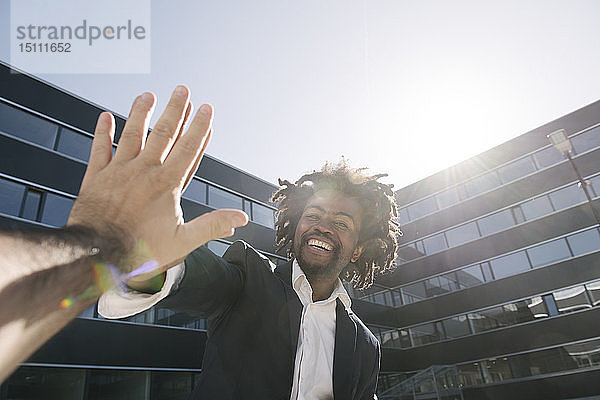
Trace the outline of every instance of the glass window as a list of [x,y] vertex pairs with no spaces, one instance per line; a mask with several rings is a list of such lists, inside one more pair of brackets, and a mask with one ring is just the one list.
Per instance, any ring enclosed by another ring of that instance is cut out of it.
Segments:
[[459,284],[461,288],[466,288],[478,285],[484,283],[485,281],[480,265],[475,265],[470,267],[464,268],[456,272]]
[[590,130],[576,136],[570,138],[570,140],[576,153],[579,154],[597,147],[600,146],[600,126]]
[[589,179],[590,182],[594,190],[595,194],[595,196],[600,196],[600,175],[598,175],[594,177]]
[[567,237],[567,241],[568,241],[574,256],[577,256],[600,249],[600,235],[597,228],[585,231]]
[[574,205],[582,202],[586,201],[585,192],[575,184],[561,189],[555,192],[549,194],[550,199],[556,210],[560,210]]
[[4,104],[0,102],[0,131],[4,132],[51,149],[53,148],[58,128],[58,126],[26,112]]
[[496,213],[489,215],[478,220],[477,221],[480,231],[483,236],[489,235],[500,231],[515,225],[514,219],[510,209],[506,209]]
[[468,315],[474,332],[480,332],[502,327],[513,325],[534,320],[535,318],[533,313],[529,306],[531,302],[526,300],[495,307],[471,313]]
[[507,183],[529,174],[536,170],[534,163],[531,157],[527,155],[527,157],[514,161],[498,169],[498,173],[502,182]]
[[189,372],[154,371],[151,371],[151,387],[152,399],[176,400],[186,398],[192,391],[194,387],[194,374]]
[[0,178],[0,213],[4,213],[9,215],[18,216],[20,211],[23,198],[25,191],[25,186],[17,183]]
[[402,348],[407,348],[412,347],[409,331],[408,329],[401,329],[399,330],[400,338],[400,343]]
[[252,219],[253,221],[270,228],[274,228],[274,210],[259,204],[252,202]]
[[458,365],[457,368],[461,384],[465,386],[469,386],[480,385],[484,383],[479,364],[478,362],[473,363]]
[[443,233],[441,233],[436,235],[423,239],[423,243],[425,248],[426,254],[432,254],[443,250],[448,247]]
[[402,225],[409,223],[410,221],[407,210],[406,208],[401,208],[399,209],[398,210],[398,214],[399,224]]
[[535,319],[541,318],[548,317],[548,311],[545,302],[541,296],[537,296],[526,300],[527,305]]
[[543,196],[531,200],[521,204],[520,206],[527,220],[531,220],[536,218],[550,214],[553,210],[550,202],[548,196]]
[[471,333],[468,320],[466,315],[462,315],[456,317],[450,318],[442,321],[447,338],[456,338],[467,335]]
[[496,187],[500,185],[501,183],[495,171],[492,171],[478,177],[465,182],[465,186],[466,190],[470,196],[474,196],[480,193],[487,191]]
[[147,371],[132,371],[92,369],[89,372],[87,384],[88,386],[87,398],[92,399],[112,399],[117,400],[140,399],[144,399],[148,384],[147,380],[150,373]]
[[13,373],[3,386],[6,390],[6,394],[3,393],[3,399],[16,400],[58,399],[65,400],[79,400],[84,398],[86,382],[86,370],[81,368],[46,368],[22,366]]
[[92,144],[92,138],[64,127],[61,131],[57,147],[57,151],[83,161],[88,162]]
[[401,306],[402,304],[402,297],[400,291],[396,290],[391,290],[391,293],[393,301],[395,306]]
[[417,202],[407,207],[409,216],[411,220],[414,220],[421,217],[432,213],[437,211],[437,205],[434,197],[428,197]]
[[491,281],[495,279],[491,269],[490,263],[489,262],[485,262],[481,264],[482,270],[483,273],[486,281]]
[[401,260],[408,261],[424,256],[423,252],[417,250],[416,247],[415,243],[412,243],[398,248],[398,256]]
[[440,322],[435,322],[433,323],[428,323],[413,327],[409,329],[412,338],[412,342],[414,346],[418,346],[424,344],[436,342],[444,339],[443,329]]
[[219,209],[226,208],[243,210],[242,198],[233,194],[212,186],[209,186],[208,197],[208,204],[213,207]]
[[442,191],[436,195],[440,208],[445,208],[450,206],[459,202],[459,197],[456,188],[452,188]]
[[426,293],[427,297],[431,297],[448,293],[457,290],[456,278],[454,274],[453,273],[442,276],[439,276],[430,278],[424,281],[426,289]]
[[178,312],[170,310],[165,308],[159,307],[156,313],[156,320],[155,324],[157,325],[174,326],[192,329],[205,329],[205,320],[197,317],[193,317],[188,314],[184,312]]
[[509,364],[508,359],[505,357],[501,359],[493,359],[482,361],[482,369],[485,381],[488,383],[501,382],[513,378],[510,365]]
[[229,247],[229,244],[217,241],[211,241],[207,243],[208,248],[215,254],[219,256],[222,256]]
[[46,197],[42,213],[41,222],[57,227],[61,227],[66,224],[70,211],[75,200],[50,193],[46,193]]
[[41,199],[41,193],[30,189],[28,189],[25,197],[25,201],[23,205],[23,209],[21,215],[21,217],[29,220],[36,221],[38,216],[40,203]]
[[584,286],[579,286],[554,292],[552,293],[558,309],[559,313],[566,313],[589,308],[593,307],[588,300]]
[[423,281],[418,282],[402,287],[401,290],[404,304],[408,304],[416,302],[426,298],[427,297],[426,292],[425,285]]
[[527,250],[533,268],[552,263],[557,261],[566,259],[572,257],[565,239],[559,239],[540,245],[536,246]]
[[533,156],[537,164],[540,169],[553,165],[565,160],[562,154],[558,152],[553,146],[546,148],[537,152],[533,154]]
[[467,242],[477,239],[479,235],[475,222],[471,222],[446,231],[446,235],[449,247],[454,247]]
[[561,350],[567,353],[570,359],[571,363],[563,369],[585,368],[600,365],[600,340],[593,340],[580,343],[563,346]]
[[192,179],[189,184],[184,193],[183,192],[183,197],[192,200],[205,204],[207,204],[206,197],[206,189],[207,185],[204,183],[196,179]]
[[600,304],[600,280],[596,280],[585,285],[591,299],[592,303],[593,306]]
[[513,206],[515,207],[511,207],[511,211],[512,211],[516,224],[519,224],[525,221],[526,220],[523,212],[520,206]]
[[529,270],[530,268],[529,262],[524,251],[519,252],[507,255],[491,260],[490,262],[495,278],[498,279],[505,277],[510,276]]

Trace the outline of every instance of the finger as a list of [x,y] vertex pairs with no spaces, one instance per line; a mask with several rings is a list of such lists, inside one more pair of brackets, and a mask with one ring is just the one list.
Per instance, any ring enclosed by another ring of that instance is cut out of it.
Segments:
[[169,152],[183,124],[185,114],[189,100],[190,93],[187,87],[180,85],[174,91],[164,111],[154,127],[147,141],[145,150],[143,155],[146,161],[162,163]]
[[94,175],[108,164],[112,157],[112,144],[114,139],[115,127],[115,121],[113,115],[108,112],[104,112],[99,115],[94,133],[94,136],[88,164],[84,178],[84,183],[87,177],[88,178]]
[[186,190],[190,183],[197,170],[202,159],[202,156],[209,142],[212,135],[212,129],[210,129],[208,134],[204,142],[203,148],[202,148],[188,174],[186,180],[182,189],[182,193]]
[[201,157],[207,145],[212,122],[213,110],[212,106],[208,104],[203,104],[199,109],[191,123],[187,132],[178,142],[169,155],[165,162],[168,171],[174,175],[182,178],[182,183],[185,176],[187,178],[192,168]]
[[156,99],[153,93],[147,92],[137,98],[134,102],[119,141],[115,155],[115,160],[120,161],[125,161],[136,157],[143,148],[149,125],[150,119],[154,110]]
[[178,249],[183,254],[187,254],[206,242],[220,238],[228,237],[233,235],[235,228],[248,224],[248,215],[242,211],[230,209],[220,209],[202,215],[180,226],[180,230],[178,231],[176,243],[180,246]]

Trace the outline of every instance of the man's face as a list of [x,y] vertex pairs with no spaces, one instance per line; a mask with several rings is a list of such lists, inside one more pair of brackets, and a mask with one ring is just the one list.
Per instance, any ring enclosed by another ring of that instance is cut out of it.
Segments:
[[326,279],[331,280],[337,278],[345,266],[350,262],[356,261],[360,256],[361,248],[357,247],[361,223],[362,211],[357,201],[340,192],[333,190],[320,190],[309,199],[296,229],[294,239],[294,253],[302,270],[308,277]]

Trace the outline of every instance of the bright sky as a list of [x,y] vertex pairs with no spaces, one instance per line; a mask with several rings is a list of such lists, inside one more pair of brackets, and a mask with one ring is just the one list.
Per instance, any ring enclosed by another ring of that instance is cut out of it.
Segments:
[[[600,95],[600,0],[512,0],[480,1],[320,0],[290,1],[274,0],[234,1],[152,0],[152,65],[150,74],[62,75],[40,75],[43,79],[126,116],[131,102],[139,93],[149,89],[158,95],[161,110],[175,85],[183,82],[191,88],[193,103],[211,102],[216,108],[213,139],[207,153],[275,184],[278,177],[294,179],[344,155],[352,164],[391,174],[387,181],[400,188],[599,99]],[[1,60],[8,61],[8,29],[4,23],[0,52]],[[0,15],[8,17],[8,1],[0,1]],[[120,62],[106,54],[106,63]]]

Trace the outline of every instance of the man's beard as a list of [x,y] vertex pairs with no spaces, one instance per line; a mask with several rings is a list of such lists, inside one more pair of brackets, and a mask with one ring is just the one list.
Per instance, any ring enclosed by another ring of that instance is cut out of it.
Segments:
[[301,269],[307,277],[319,279],[322,278],[326,278],[326,279],[339,277],[340,271],[348,264],[349,260],[343,260],[340,256],[339,246],[335,246],[329,262],[325,263],[312,263],[307,260],[306,259],[303,254],[303,249],[308,246],[305,241],[303,241],[297,255],[296,253],[296,258]]

